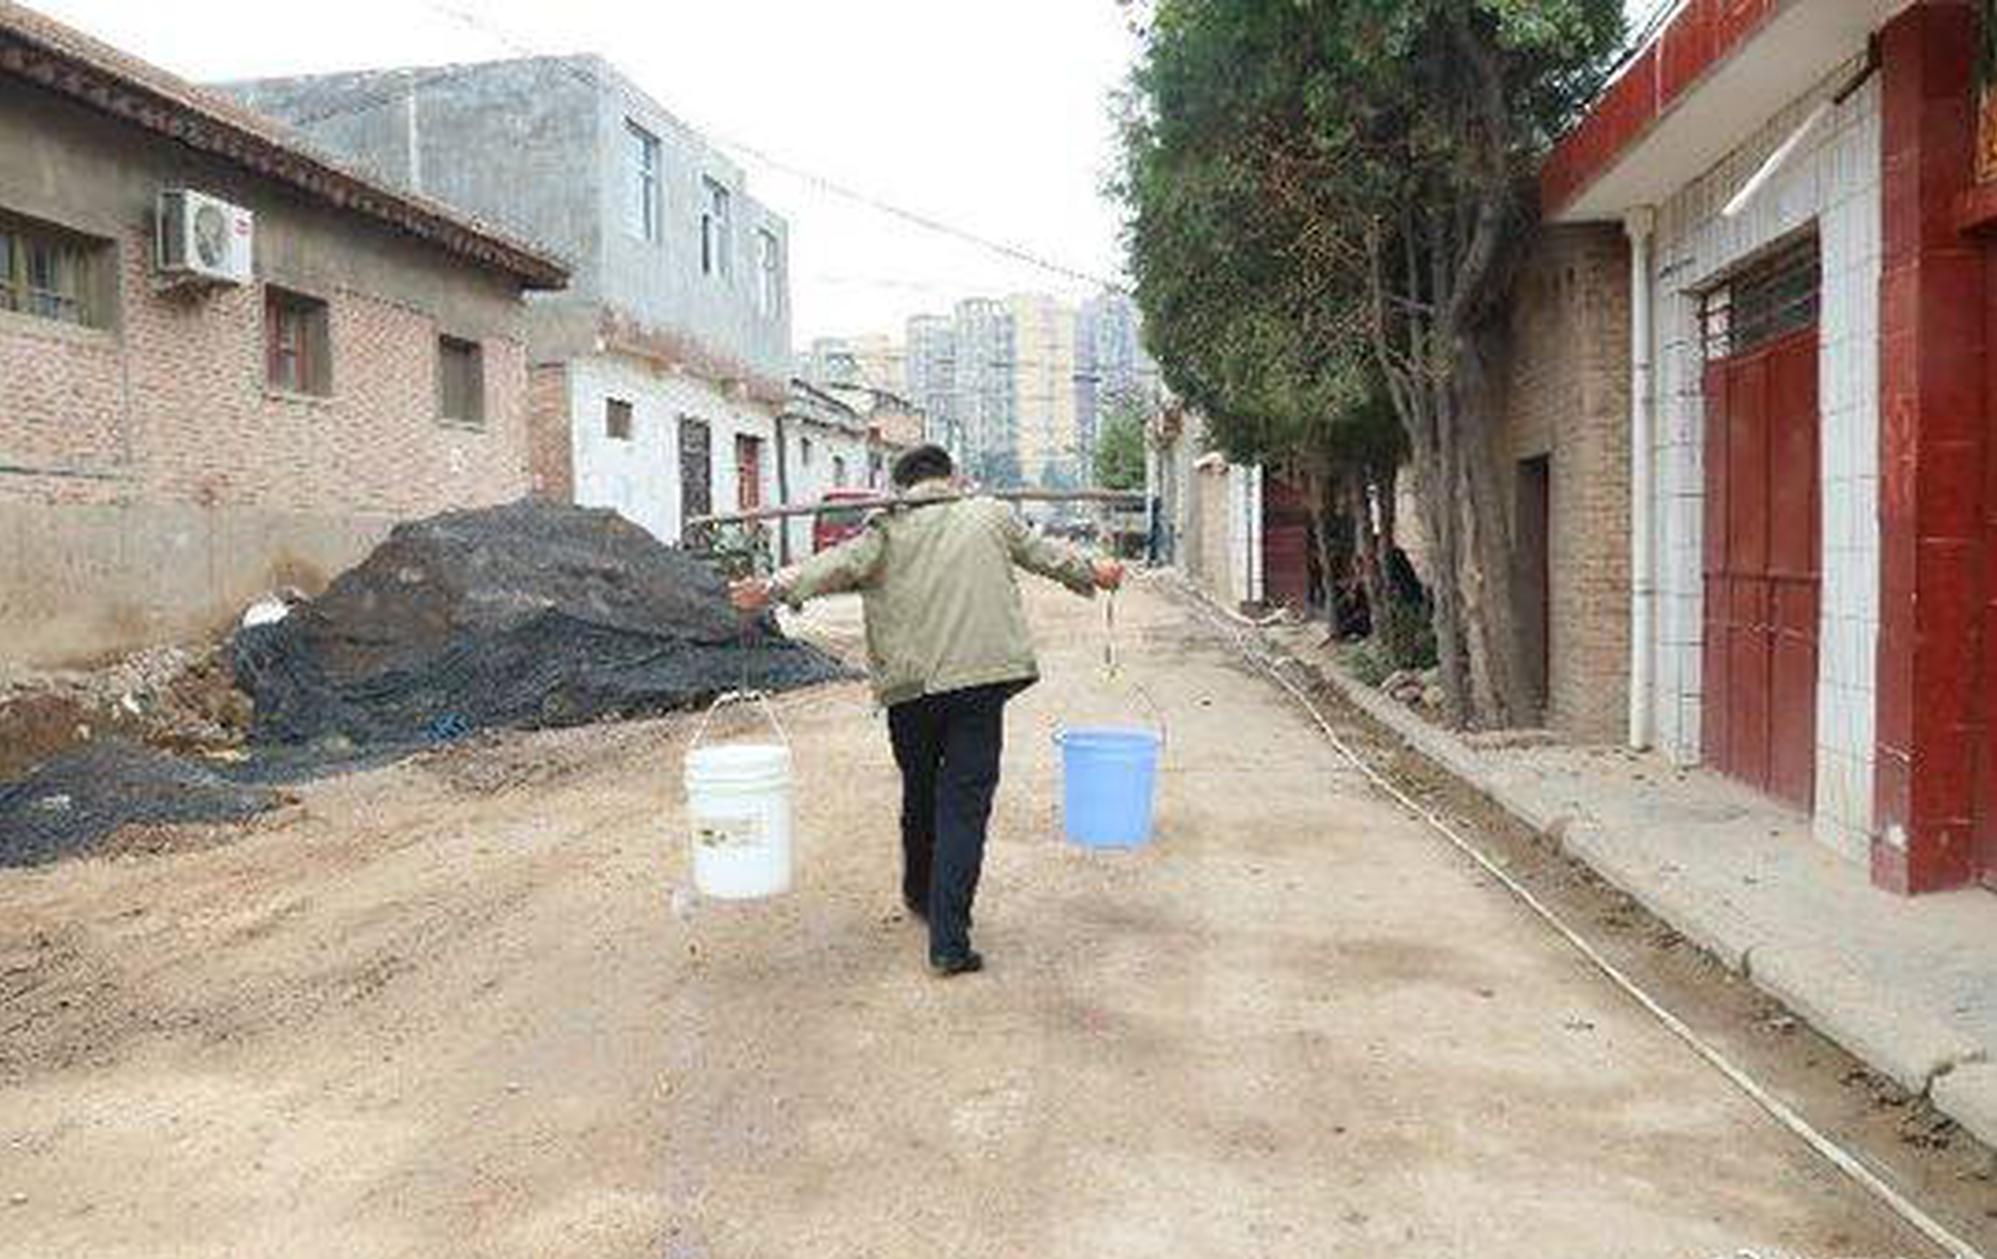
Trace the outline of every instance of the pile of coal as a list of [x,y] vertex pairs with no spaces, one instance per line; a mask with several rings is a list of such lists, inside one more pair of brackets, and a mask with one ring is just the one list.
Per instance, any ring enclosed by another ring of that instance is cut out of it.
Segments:
[[785,690],[850,675],[833,657],[784,637],[770,617],[746,621],[727,603],[725,581],[704,558],[658,542],[650,533],[613,512],[537,501],[451,512],[398,526],[363,562],[338,576],[324,593],[263,624],[246,625],[231,639],[236,682],[255,699],[252,740],[260,744],[320,744],[334,750],[438,741],[483,728],[565,725],[686,708],[733,689]]

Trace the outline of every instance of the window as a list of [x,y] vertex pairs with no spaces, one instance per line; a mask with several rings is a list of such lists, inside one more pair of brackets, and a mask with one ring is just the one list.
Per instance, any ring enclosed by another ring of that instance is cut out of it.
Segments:
[[846,461],[843,456],[834,456],[832,461],[833,469],[833,483],[835,487],[843,487],[847,485],[847,470]]
[[438,395],[439,415],[443,420],[471,424],[483,424],[483,391],[482,354],[478,343],[440,335],[438,342]]
[[325,301],[266,285],[265,320],[266,381],[269,388],[300,394],[327,396],[332,393],[328,310]]
[[781,313],[783,290],[779,241],[775,234],[767,229],[759,229],[757,233],[758,293],[758,309],[763,315],[773,317]]
[[101,269],[96,265],[105,247],[89,238],[30,222],[0,217],[0,309],[83,326],[107,327],[107,304],[94,289]]
[[629,441],[633,439],[633,406],[631,402],[621,399],[612,398],[606,399],[605,410],[605,431],[608,438],[616,440]]
[[813,444],[810,438],[800,438],[800,462],[802,467],[808,468],[812,465]]
[[626,225],[633,235],[648,242],[659,238],[660,211],[659,154],[659,139],[632,121],[626,121],[627,177]]
[[730,255],[730,192],[715,179],[703,177],[705,200],[701,223],[702,274],[728,277],[732,270]]
[[1714,361],[1745,354],[1789,334],[1813,326],[1818,320],[1821,272],[1818,237],[1812,232],[1765,253],[1701,295],[1700,320],[1705,360]]

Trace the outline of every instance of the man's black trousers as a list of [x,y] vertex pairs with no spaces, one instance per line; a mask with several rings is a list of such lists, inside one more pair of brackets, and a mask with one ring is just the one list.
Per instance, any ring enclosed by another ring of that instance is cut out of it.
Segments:
[[1004,684],[942,692],[888,707],[888,721],[893,750],[902,775],[903,895],[912,906],[926,906],[932,959],[956,957],[968,950],[972,908],[981,869],[987,826],[998,781],[1003,740],[1003,707],[1018,685]]

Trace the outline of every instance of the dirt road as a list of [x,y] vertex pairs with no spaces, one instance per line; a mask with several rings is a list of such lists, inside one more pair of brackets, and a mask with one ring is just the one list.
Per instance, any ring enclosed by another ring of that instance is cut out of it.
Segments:
[[1128,699],[1090,684],[1099,620],[1091,608],[1044,587],[1033,596],[1049,680],[1013,705],[1005,784],[978,917],[987,973],[941,983],[923,971],[921,935],[897,913],[892,765],[857,685],[786,699],[801,770],[801,889],[775,903],[689,904],[676,781],[688,720],[501,737],[304,790],[297,808],[220,846],[0,874],[0,1255],[9,1256],[1033,1256],[1718,1256],[1746,1248],[1820,1256],[1932,1253],[1595,977],[1523,911],[1337,763],[1305,722],[1172,604],[1138,590],[1120,608],[1126,654],[1171,728],[1158,843],[1142,853],[1089,857],[1058,844],[1052,724],[1105,713]]

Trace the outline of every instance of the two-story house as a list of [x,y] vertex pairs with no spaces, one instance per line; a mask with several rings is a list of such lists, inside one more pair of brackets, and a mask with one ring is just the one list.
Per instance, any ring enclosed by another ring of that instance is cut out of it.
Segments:
[[401,519],[524,496],[530,489],[525,292],[559,289],[567,269],[548,251],[303,145],[280,125],[31,10],[0,0],[0,661],[69,661],[215,631],[275,584],[315,588],[366,553]]
[[587,54],[234,83],[225,90],[397,183],[545,241],[575,263],[569,289],[534,300],[528,309],[537,492],[617,510],[666,541],[677,540],[688,517],[768,502],[775,491],[774,421],[787,396],[790,371],[786,224],[749,196],[742,169],[597,56]]

